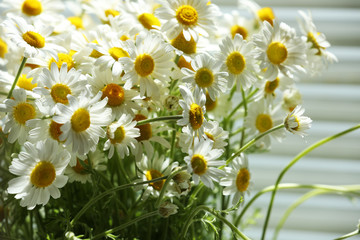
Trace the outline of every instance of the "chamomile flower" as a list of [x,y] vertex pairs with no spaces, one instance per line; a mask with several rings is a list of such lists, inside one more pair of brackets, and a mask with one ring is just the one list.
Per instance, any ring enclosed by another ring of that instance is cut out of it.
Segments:
[[190,0],[170,0],[168,1],[161,1],[162,7],[158,8],[155,13],[159,18],[165,21],[161,28],[162,31],[165,32],[169,39],[175,39],[183,30],[184,38],[189,42],[192,36],[196,42],[198,38],[198,34],[207,37],[214,34],[215,25],[213,20],[215,16],[219,15],[218,8],[213,4],[208,4],[208,0],[200,0],[196,1]]
[[220,185],[225,186],[223,190],[223,195],[233,195],[232,204],[234,205],[239,202],[241,198],[244,198],[245,193],[250,194],[249,188],[251,187],[250,174],[247,157],[243,153],[238,157],[234,158],[231,163],[231,167],[225,167],[226,176],[220,180]]
[[284,75],[290,78],[294,78],[294,73],[301,72],[305,72],[304,66],[308,63],[306,62],[305,49],[306,47],[304,42],[301,38],[296,36],[295,30],[284,23],[279,23],[278,21],[274,21],[274,27],[269,22],[265,21],[262,29],[259,34],[254,34],[254,41],[260,53],[259,57],[257,59],[261,61],[260,68],[265,71],[264,76],[267,79],[276,79],[280,71]]
[[134,153],[136,144],[137,142],[136,138],[140,136],[140,129],[135,127],[137,122],[133,120],[133,116],[129,115],[123,114],[118,121],[114,122],[107,127],[107,135],[108,139],[104,145],[104,151],[109,150],[108,158],[112,158],[112,157],[116,148],[116,150],[122,160],[125,156],[129,156],[130,152]]
[[24,143],[24,148],[12,161],[9,171],[17,176],[16,178],[10,180],[8,189],[7,189],[10,194],[16,194],[15,199],[21,199],[20,205],[30,210],[36,206],[41,204],[44,205],[48,203],[50,196],[55,199],[60,198],[60,193],[59,188],[62,188],[66,184],[68,177],[63,175],[65,169],[69,162],[70,154],[53,141],[41,141],[34,144],[28,142]]
[[3,131],[5,133],[9,133],[8,138],[9,143],[13,143],[18,139],[19,144],[23,144],[26,140],[28,136],[28,127],[25,125],[28,120],[36,118],[39,114],[37,108],[31,103],[26,100],[27,96],[25,90],[20,88],[13,91],[13,99],[5,99],[4,104],[0,104],[0,112],[7,112],[4,122]]
[[121,13],[121,11],[118,0],[109,0],[105,1],[97,0],[94,0],[90,1],[85,1],[83,8],[87,14],[93,14],[99,18],[103,23],[108,23],[110,18],[114,18],[118,17]]
[[240,34],[236,34],[232,40],[229,36],[225,38],[220,45],[220,50],[219,61],[223,63],[221,71],[226,71],[229,73],[228,82],[228,88],[231,88],[235,81],[238,90],[242,88],[247,89],[251,86],[257,81],[257,74],[259,71],[258,63],[256,61],[257,54],[254,50],[254,44],[243,39]]
[[53,120],[60,124],[64,124],[59,128],[63,133],[59,136],[59,140],[64,142],[66,146],[71,146],[73,152],[82,155],[86,154],[90,151],[94,151],[98,143],[99,137],[105,137],[106,134],[102,127],[108,125],[111,120],[111,109],[105,107],[107,103],[107,97],[100,101],[102,94],[100,91],[96,96],[93,97],[88,94],[87,95],[83,94],[77,98],[68,94],[68,106],[61,103],[57,103],[58,115],[54,116]]
[[221,32],[223,36],[229,36],[232,38],[234,38],[236,34],[240,34],[244,40],[249,40],[251,37],[255,32],[256,31],[254,27],[255,25],[253,20],[251,20],[247,19],[240,15],[239,11],[234,11],[233,9],[230,14],[228,13],[224,14],[223,19],[223,26],[221,26]]
[[305,131],[308,129],[310,129],[312,120],[308,117],[302,115],[305,111],[305,109],[301,106],[299,105],[295,107],[295,109],[289,114],[288,114],[284,121],[285,129],[294,134],[300,135],[302,137],[306,136],[307,134]]
[[58,59],[57,52],[63,52],[64,48],[60,46],[48,41],[52,38],[48,36],[53,33],[53,28],[47,24],[47,26],[42,24],[36,25],[31,25],[26,22],[23,18],[13,16],[3,22],[3,26],[7,29],[7,33],[9,37],[19,48],[24,49],[24,57],[28,58],[33,57],[39,54],[44,55],[48,54],[52,56],[56,59]]
[[213,126],[210,128],[204,128],[204,133],[208,139],[209,139],[214,142],[213,144],[213,148],[215,149],[219,149],[224,150],[224,147],[227,146],[228,143],[226,141],[228,138],[228,132],[223,129],[223,128],[219,126],[219,122],[215,121],[209,121],[209,123]]
[[272,25],[275,19],[275,15],[272,8],[268,7],[265,7],[261,8],[255,1],[251,0],[238,0],[238,4],[239,8],[244,8],[248,10],[252,13],[257,22],[256,27],[258,27],[265,21],[266,21]]
[[281,105],[284,110],[289,113],[293,111],[297,105],[301,105],[302,103],[302,96],[298,89],[294,88],[296,87],[292,87],[288,89],[287,89],[283,92],[282,101]]
[[132,47],[135,52],[129,52],[131,58],[121,58],[120,60],[124,65],[125,74],[122,79],[125,81],[125,88],[130,88],[139,84],[141,96],[151,96],[157,92],[159,87],[158,86],[157,81],[159,81],[163,84],[167,84],[170,80],[168,74],[174,66],[173,58],[175,54],[171,51],[167,51],[166,44],[160,36],[156,34],[148,33],[145,35],[137,35],[136,42]]
[[189,173],[193,173],[192,177],[195,184],[198,184],[200,180],[204,183],[204,185],[212,189],[215,187],[213,181],[219,182],[220,178],[224,176],[224,172],[216,167],[225,164],[225,161],[217,159],[223,154],[223,150],[217,149],[213,149],[213,142],[208,139],[207,140],[201,139],[199,140],[195,137],[194,144],[194,148],[189,149],[188,154],[184,159],[187,164]]
[[221,62],[217,61],[211,56],[205,53],[203,54],[198,54],[195,58],[191,63],[193,70],[186,68],[181,69],[182,73],[185,75],[182,79],[182,81],[190,83],[193,87],[196,86],[200,88],[205,92],[207,90],[212,100],[215,100],[217,96],[219,96],[220,92],[224,93],[227,89],[227,80],[224,78],[228,76],[228,73],[220,70]]

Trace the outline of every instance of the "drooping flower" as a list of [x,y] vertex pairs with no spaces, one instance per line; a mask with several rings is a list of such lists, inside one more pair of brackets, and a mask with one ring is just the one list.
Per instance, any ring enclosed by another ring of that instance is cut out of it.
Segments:
[[301,135],[299,136],[303,137],[307,135],[306,130],[310,129],[312,120],[308,117],[302,115],[305,111],[305,110],[302,106],[298,105],[299,106],[296,106],[294,110],[289,114],[287,116],[284,120],[285,129],[294,134]]

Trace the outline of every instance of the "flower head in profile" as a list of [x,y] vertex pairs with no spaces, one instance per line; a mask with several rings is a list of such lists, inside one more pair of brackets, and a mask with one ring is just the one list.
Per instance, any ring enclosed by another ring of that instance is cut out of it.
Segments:
[[28,142],[24,143],[24,150],[19,153],[13,160],[9,169],[11,173],[16,175],[17,177],[9,181],[8,193],[12,194],[16,194],[14,198],[21,199],[20,204],[21,206],[26,207],[30,210],[40,204],[44,205],[48,203],[50,196],[55,199],[60,197],[60,193],[59,188],[62,188],[66,184],[68,177],[63,175],[63,173],[70,160],[70,154],[59,145],[53,141],[40,141],[35,144]]
[[285,129],[294,134],[301,135],[299,136],[303,137],[307,135],[306,130],[310,129],[312,120],[309,117],[303,116],[305,109],[301,106],[299,105],[295,107],[295,109],[289,114],[288,114],[284,121]]

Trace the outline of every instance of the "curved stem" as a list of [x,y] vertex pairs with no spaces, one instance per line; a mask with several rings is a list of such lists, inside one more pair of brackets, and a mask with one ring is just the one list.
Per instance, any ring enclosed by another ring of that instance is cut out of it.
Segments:
[[[239,108],[241,108],[244,103],[243,101],[239,103],[226,118],[229,119],[236,113]],[[249,99],[259,90],[257,89],[256,89],[253,91],[247,96],[246,101],[249,102]]]
[[7,96],[8,99],[12,97],[12,93],[15,88],[16,85],[21,74],[27,60],[27,58],[25,57],[23,57],[22,61],[18,70],[16,76],[9,92]]
[[184,116],[180,115],[174,115],[170,116],[164,116],[148,119],[142,120],[137,122],[137,126],[138,126],[150,123],[152,122],[161,121],[178,120],[182,118]]
[[352,232],[347,234],[333,240],[340,240],[347,239],[347,238],[355,236],[360,234],[360,229],[358,229]]
[[[246,101],[245,92],[244,90],[241,86],[241,90],[244,108],[244,122],[248,114],[247,99]],[[244,143],[245,135],[245,129],[244,127],[241,133],[240,143],[240,147],[242,147]]]
[[307,148],[296,156],[282,171],[276,181],[274,191],[273,189],[265,220],[263,227],[261,240],[264,240],[267,228],[267,227],[271,213],[272,207],[277,189],[280,182],[285,174],[297,161],[310,152],[322,145],[328,142],[337,138],[353,131],[359,128],[360,128],[360,124],[359,124],[355,126],[339,133],[329,137],[323,139],[319,141]]

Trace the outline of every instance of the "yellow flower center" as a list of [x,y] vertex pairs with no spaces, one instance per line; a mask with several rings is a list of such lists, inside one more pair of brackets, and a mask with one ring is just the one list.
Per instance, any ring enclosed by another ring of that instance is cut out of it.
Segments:
[[182,56],[181,55],[177,63],[177,64],[180,69],[183,68],[187,68],[193,71],[195,70],[192,67],[190,62],[186,61],[186,59]]
[[51,89],[50,94],[55,102],[57,103],[68,104],[68,100],[67,95],[70,94],[71,94],[71,90],[68,86],[61,83],[56,83],[58,84],[53,85]]
[[43,48],[45,45],[45,38],[38,33],[32,31],[28,31],[22,35],[23,40],[29,44],[29,45],[34,47],[37,48]]
[[117,47],[113,47],[108,50],[108,51],[111,56],[117,61],[120,58],[125,57],[129,57],[129,56],[128,52],[121,48]]
[[205,132],[205,134],[210,140],[215,141],[215,139],[213,135],[207,132]]
[[114,17],[120,15],[120,12],[116,10],[112,9],[109,9],[105,10],[105,16],[108,17],[110,15]]
[[[153,169],[152,169],[148,171],[147,171],[145,175],[148,181],[154,179],[159,178],[165,176],[157,170]],[[165,182],[165,179],[162,180],[150,183],[148,184],[151,186],[156,190],[159,191],[161,190]]]
[[244,56],[240,53],[235,51],[228,55],[227,59],[226,60],[226,64],[230,72],[231,73],[235,75],[242,73],[245,68],[246,62]]
[[272,128],[273,127],[273,123],[270,115],[266,114],[259,114],[256,119],[256,127],[260,133],[262,133]]
[[40,65],[27,63],[26,62],[25,67],[28,67],[32,69],[36,69],[36,68],[40,67]]
[[215,109],[217,105],[217,98],[214,102],[210,97],[210,96],[208,92],[206,92],[206,101],[205,105],[206,109],[207,112],[211,111]]
[[71,68],[73,68],[75,64],[74,63],[72,56],[70,54],[62,53],[58,53],[58,57],[59,59],[57,62],[53,57],[49,62],[49,70],[52,63],[55,62],[59,69],[60,69],[63,63],[67,63],[67,68],[68,72]]
[[187,25],[187,26],[194,25],[197,23],[198,17],[198,13],[195,8],[189,5],[183,5],[179,7],[176,12],[176,18],[180,24]]
[[203,175],[207,170],[207,162],[202,155],[198,154],[194,154],[191,160],[191,166],[193,170],[194,173],[198,175]]
[[161,26],[161,24],[158,18],[156,18],[153,14],[149,13],[144,13],[138,16],[139,23],[140,22],[143,26],[143,27],[149,30],[152,29],[156,29],[152,26]]
[[196,48],[197,44],[192,35],[190,41],[186,41],[185,37],[184,36],[182,31],[177,37],[172,40],[171,41],[172,46],[180,50],[186,54],[191,54],[196,53]]
[[233,25],[230,30],[232,37],[233,38],[234,38],[236,34],[240,34],[243,38],[243,39],[247,39],[248,33],[247,29],[241,26],[237,25]]
[[130,37],[126,35],[122,35],[120,38],[121,41],[125,41],[130,39]]
[[84,108],[80,108],[74,112],[71,118],[71,122],[72,128],[74,131],[78,133],[84,131],[90,127],[90,116],[89,112],[85,109]]
[[29,90],[30,91],[37,86],[37,83],[33,84],[32,83],[32,79],[34,78],[27,78],[27,75],[26,74],[22,74],[19,79],[17,83],[17,86],[26,90]]
[[285,61],[287,57],[288,53],[287,49],[284,44],[283,44],[279,42],[272,42],[268,47],[267,51],[266,52],[269,59],[271,63],[275,64],[279,64]]
[[123,127],[124,126],[121,126],[117,128],[114,133],[114,138],[110,138],[110,137],[109,129],[110,131],[109,127],[107,133],[109,139],[112,144],[121,143],[125,137],[125,131]]
[[265,93],[272,94],[273,94],[275,90],[276,90],[279,85],[279,78],[274,79],[276,80],[271,81],[267,81],[265,85]]
[[113,107],[118,106],[122,104],[125,98],[125,94],[124,89],[120,86],[116,84],[112,83],[111,83],[107,85],[102,89],[103,96],[102,94],[102,99],[106,97],[108,97],[108,105]]
[[[140,136],[135,139],[138,141],[149,140],[152,136],[152,129],[150,124],[148,123],[149,124],[144,124],[139,126],[135,126],[140,130]],[[139,121],[147,119],[148,118],[141,114],[137,114],[134,119],[135,121]]]
[[263,8],[262,8],[257,12],[258,16],[259,17],[261,21],[267,21],[272,25],[273,25],[273,21],[275,18],[275,16],[272,10],[273,9],[269,7],[265,7]]
[[43,188],[48,186],[52,184],[56,177],[56,173],[55,168],[53,164],[47,161],[41,161],[35,166],[30,175],[30,180],[32,184],[38,188]]
[[[319,51],[315,54],[317,55],[321,55],[321,49],[325,49],[325,48],[320,46],[316,39],[316,37],[312,34],[314,33],[309,32],[307,36],[307,41],[311,43],[312,43],[312,48],[314,48],[318,50]],[[320,33],[317,34],[320,35]]]
[[52,121],[51,122],[49,126],[49,133],[50,135],[53,139],[58,141],[59,142],[60,142],[59,137],[63,132],[60,130],[62,129],[60,129],[63,124],[60,124],[56,122]]
[[[71,168],[75,171],[75,172],[81,175],[85,175],[88,174],[88,173],[84,167],[84,166],[79,162],[83,160],[79,160],[77,157],[77,162],[75,166]],[[83,164],[88,165],[88,161],[87,159],[83,161]]]
[[[98,51],[94,49],[93,50],[89,56],[94,58],[98,58],[104,55],[105,54],[103,54]],[[94,43],[98,44],[97,40],[93,40],[92,43]]]
[[3,58],[4,58],[6,53],[8,52],[8,48],[6,42],[4,41],[0,38],[0,57]]
[[198,86],[201,87],[206,88],[204,87],[209,87],[213,84],[214,80],[214,77],[212,71],[209,69],[204,67],[199,69],[198,69],[195,74],[195,81]]
[[155,67],[155,63],[152,57],[149,55],[145,53],[138,56],[137,57],[135,61],[135,69],[138,75],[142,76],[140,77],[145,77],[151,74],[153,71]]
[[71,17],[66,18],[70,21],[70,23],[76,27],[76,29],[84,29],[82,18],[77,16],[73,16]]
[[204,118],[203,112],[201,107],[198,105],[194,103],[192,103],[190,107],[189,114],[189,121],[193,129],[196,130],[200,128],[202,126]]
[[34,106],[28,103],[19,103],[19,104],[13,107],[13,115],[15,120],[19,123],[23,125],[25,125],[26,121],[35,118],[36,114]]
[[42,10],[42,6],[40,1],[36,0],[25,0],[22,5],[22,7],[21,9],[24,14],[31,16],[36,16],[40,14],[41,14]]
[[238,191],[243,192],[245,192],[248,188],[250,181],[250,174],[248,170],[249,169],[243,168],[241,169],[240,169],[237,175],[236,180],[236,184]]

